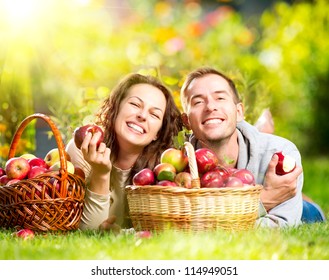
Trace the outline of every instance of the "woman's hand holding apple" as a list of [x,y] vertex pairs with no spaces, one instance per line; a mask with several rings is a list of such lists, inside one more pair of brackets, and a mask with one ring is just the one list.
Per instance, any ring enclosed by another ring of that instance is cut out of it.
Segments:
[[84,158],[90,165],[92,169],[90,180],[90,190],[94,192],[99,194],[103,194],[108,195],[109,191],[110,176],[109,175],[112,169],[112,164],[110,158],[111,151],[102,141],[98,146],[99,137],[101,137],[100,133],[87,133],[84,139],[80,148]]
[[85,160],[91,165],[94,174],[96,173],[102,176],[107,175],[111,172],[112,164],[110,158],[111,151],[103,142],[99,143],[101,135],[98,131],[94,134],[88,132],[85,137],[81,145],[81,150]]

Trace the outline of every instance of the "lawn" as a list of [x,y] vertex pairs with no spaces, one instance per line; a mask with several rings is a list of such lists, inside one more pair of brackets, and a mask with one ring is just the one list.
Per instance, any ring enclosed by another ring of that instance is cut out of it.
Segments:
[[0,259],[16,260],[21,259],[40,260],[44,259],[57,260],[135,260],[197,260],[211,259],[234,260],[312,260],[318,260],[329,259],[329,223],[324,224],[304,225],[298,228],[287,230],[256,230],[232,233],[220,231],[198,234],[190,234],[168,231],[153,235],[151,238],[138,238],[133,234],[122,234],[117,236],[110,234],[103,235],[95,232],[72,232],[65,235],[40,235],[31,240],[24,240],[12,238],[10,232],[5,231],[0,234],[1,244]]
[[[130,260],[203,260],[207,259],[218,260],[329,260],[329,222],[319,224],[303,225],[296,228],[284,229],[260,229],[241,232],[229,232],[220,230],[213,232],[206,232],[197,234],[177,232],[168,230],[160,233],[153,233],[152,238],[139,238],[133,233],[124,233],[119,235],[109,234],[102,234],[98,232],[88,231],[84,232],[78,231],[63,234],[59,233],[38,234],[34,239],[28,240],[17,239],[12,237],[12,230],[0,230],[0,259],[5,260]],[[327,216],[329,212],[329,190],[326,186],[329,178],[329,159],[308,159],[304,160],[305,184],[304,192],[315,200],[324,210]]]

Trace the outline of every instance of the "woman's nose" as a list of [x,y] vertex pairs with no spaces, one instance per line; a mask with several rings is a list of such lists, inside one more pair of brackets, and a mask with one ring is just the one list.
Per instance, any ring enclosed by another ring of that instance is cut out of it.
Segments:
[[146,119],[146,112],[144,110],[140,110],[137,115],[137,119],[140,121],[145,121]]

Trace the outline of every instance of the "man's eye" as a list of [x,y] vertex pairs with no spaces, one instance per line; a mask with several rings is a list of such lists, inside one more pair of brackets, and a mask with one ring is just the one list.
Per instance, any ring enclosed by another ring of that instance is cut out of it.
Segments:
[[202,103],[202,101],[200,99],[199,101],[195,101],[193,104],[194,106]]

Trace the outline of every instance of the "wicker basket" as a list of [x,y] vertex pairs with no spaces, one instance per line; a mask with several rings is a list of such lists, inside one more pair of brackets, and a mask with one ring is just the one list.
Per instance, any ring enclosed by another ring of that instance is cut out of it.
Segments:
[[261,185],[247,185],[242,188],[200,188],[200,181],[198,177],[197,167],[195,158],[194,149],[190,143],[185,143],[189,160],[189,165],[193,180],[193,188],[189,189],[169,186],[168,187],[155,185],[149,186],[135,186],[131,185],[126,187],[130,215],[134,227],[138,230],[161,230],[169,228],[186,231],[197,231],[214,230],[219,228],[229,230],[246,230],[254,227],[258,214]]
[[17,146],[22,133],[27,125],[34,119],[39,118],[47,122],[53,133],[58,147],[60,158],[60,170],[47,172],[32,179],[25,179],[11,185],[0,187],[0,227],[7,228],[28,228],[37,231],[55,231],[59,230],[64,231],[73,230],[77,229],[83,209],[84,192],[85,182],[81,177],[67,172],[67,161],[65,155],[65,148],[60,133],[53,122],[48,116],[41,114],[33,114],[22,121],[14,136],[10,147],[8,159],[14,157]]

